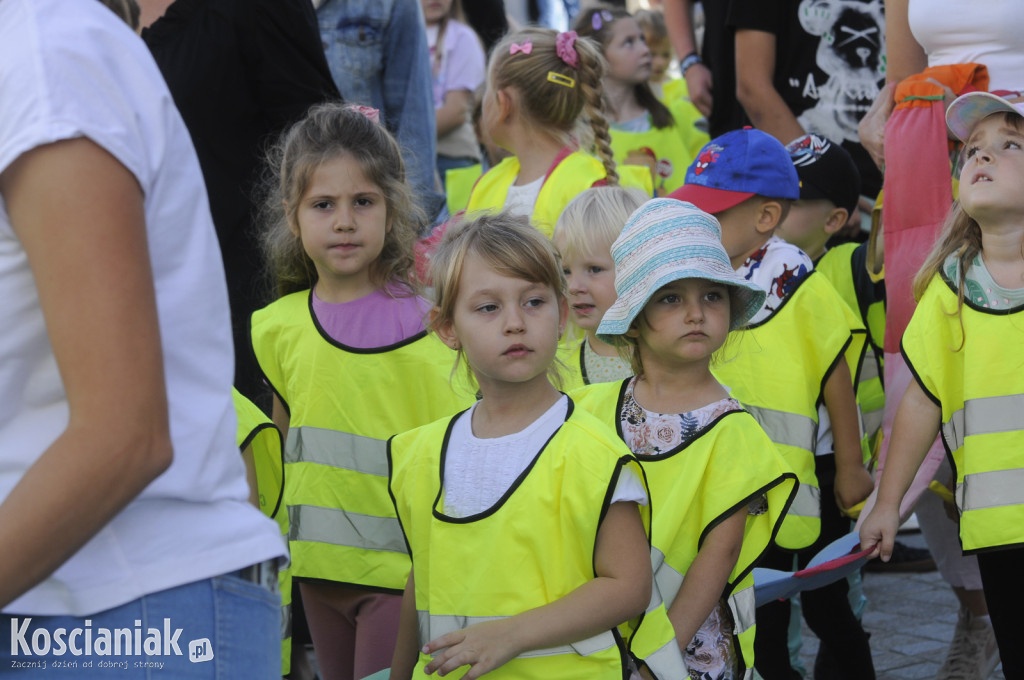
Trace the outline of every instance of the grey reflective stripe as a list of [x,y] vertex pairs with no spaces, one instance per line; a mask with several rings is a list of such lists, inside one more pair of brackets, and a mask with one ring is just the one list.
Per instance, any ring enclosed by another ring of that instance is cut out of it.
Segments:
[[871,411],[866,411],[862,413],[862,417],[864,432],[869,435],[874,433],[881,429],[883,423],[884,409],[878,409]]
[[683,581],[683,575],[666,563],[664,554],[657,548],[652,546],[651,558],[655,584],[663,601],[670,604],[674,601]]
[[683,655],[674,636],[663,646],[643,659],[644,663],[648,666],[658,680],[679,680],[690,677]]
[[327,508],[309,505],[288,505],[289,519],[289,541],[310,541],[371,550],[407,553],[404,537],[398,519],[393,517],[380,517],[350,512],[336,508]]
[[[475,624],[509,618],[502,616],[481,617],[450,615],[432,615],[427,611],[417,611],[420,645],[454,631],[461,630]],[[520,659],[568,654],[576,654],[587,656],[614,648],[618,645],[614,634],[609,630],[595,636],[566,645],[524,652],[516,657]]]
[[772,441],[776,443],[813,451],[817,437],[817,423],[813,418],[797,414],[744,404],[744,408],[752,414]]
[[866,352],[862,362],[859,382],[862,383],[879,378],[879,370],[876,358],[874,352],[869,348]]
[[739,635],[745,632],[755,625],[756,619],[756,603],[755,590],[753,584],[730,595],[728,602],[735,623],[734,630],[734,635]]
[[282,605],[280,609],[281,615],[281,636],[282,640],[286,640],[292,636],[292,611],[291,604],[286,605]]
[[956,490],[956,500],[961,512],[1018,505],[1024,505],[1024,468],[1016,468],[968,474],[962,483],[958,484]]
[[948,421],[942,425],[943,435],[951,449],[955,451],[962,447],[967,436],[990,434],[1015,431],[1024,428],[1024,394],[986,397],[967,400],[962,408],[953,413]]
[[794,499],[788,511],[788,515],[807,517],[819,518],[821,506],[820,495],[821,493],[819,488],[800,481]]
[[664,603],[656,583],[652,579],[652,593],[650,601],[645,613],[650,613]]
[[285,463],[315,463],[382,477],[388,477],[388,466],[386,454],[386,441],[328,429],[302,426],[289,429],[284,457]]

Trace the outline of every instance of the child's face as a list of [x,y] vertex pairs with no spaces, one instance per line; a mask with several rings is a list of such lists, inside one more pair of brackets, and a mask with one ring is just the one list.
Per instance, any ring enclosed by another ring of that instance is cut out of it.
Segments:
[[563,258],[562,262],[568,285],[569,307],[572,320],[577,325],[587,331],[596,331],[606,311],[616,301],[614,262],[608,248],[599,248],[597,253],[585,255],[576,254],[569,258]]
[[371,291],[370,266],[380,256],[389,230],[385,197],[382,189],[366,177],[359,162],[344,154],[325,161],[313,172],[308,188],[301,198],[292,230],[301,240],[304,248],[316,267],[320,283],[330,288]]
[[724,344],[730,329],[730,302],[728,286],[704,279],[680,279],[664,286],[652,296],[630,331],[637,339],[638,348],[645,367],[653,365],[668,366],[710,360],[711,354]]
[[566,317],[565,302],[547,285],[507,276],[496,271],[481,257],[471,252],[466,257],[458,287],[460,292],[455,302],[451,324],[438,329],[443,340],[454,339],[461,346],[482,390],[501,384],[526,383],[537,380],[547,380],[546,373],[553,361]]
[[647,45],[643,34],[635,20],[630,17],[624,17],[614,22],[609,40],[604,48],[604,54],[609,64],[608,78],[629,83],[642,83],[651,77],[651,53]]
[[827,199],[813,199],[805,200],[801,199],[793,202],[785,219],[778,227],[777,235],[792,244],[798,247],[813,258],[817,256],[827,242],[830,235],[826,230],[831,214],[835,209],[835,205]]
[[764,234],[757,230],[757,226],[760,215],[761,202],[755,196],[723,211],[713,214],[719,222],[722,230],[722,242],[732,262],[734,268],[738,267],[742,262],[737,263],[737,258],[742,259],[745,254],[757,248],[770,238],[771,232]]
[[660,82],[665,79],[667,71],[670,65],[673,56],[670,41],[666,38],[657,39],[647,35],[647,43],[651,53],[651,73],[650,80],[654,82]]
[[450,13],[453,0],[421,0],[426,25],[436,25]]
[[970,135],[963,152],[966,158],[960,177],[959,200],[966,213],[982,225],[1007,219],[1021,219],[1024,215],[1024,151],[1024,135],[1009,122],[1004,114],[993,114],[981,121]]

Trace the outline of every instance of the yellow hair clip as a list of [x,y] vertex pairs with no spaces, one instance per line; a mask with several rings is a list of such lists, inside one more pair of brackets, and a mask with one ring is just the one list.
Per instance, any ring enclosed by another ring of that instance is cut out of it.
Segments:
[[576,83],[575,79],[553,71],[549,71],[547,75],[547,81],[570,88],[574,88]]

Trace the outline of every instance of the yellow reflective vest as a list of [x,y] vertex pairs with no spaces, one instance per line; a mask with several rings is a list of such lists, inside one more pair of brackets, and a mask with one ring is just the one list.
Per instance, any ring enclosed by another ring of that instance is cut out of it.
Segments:
[[[582,151],[573,151],[557,159],[544,178],[531,218],[532,225],[550,238],[558,218],[570,201],[582,192],[605,180],[606,175],[604,167],[600,160]],[[468,215],[485,211],[499,211],[504,207],[509,189],[519,175],[520,165],[517,157],[513,156],[503,160],[483,175],[472,189],[466,210]],[[652,195],[652,184],[649,171],[645,168],[627,166],[623,168],[617,168],[622,186],[632,186],[643,189],[648,195]]]
[[482,165],[478,163],[467,167],[449,169],[445,175],[445,186],[448,211],[453,215],[466,209],[473,187],[483,173]]
[[902,338],[901,352],[925,393],[941,408],[941,435],[956,470],[955,499],[960,512],[960,539],[964,554],[999,547],[1020,547],[1024,542],[1024,305],[1004,310],[985,309],[967,300],[957,315],[957,294],[952,283],[938,274],[929,284]]
[[[796,494],[797,478],[755,419],[746,411],[734,411],[718,418],[688,442],[665,454],[637,457],[647,476],[652,506],[652,565],[655,576],[655,596],[642,620],[629,637],[629,650],[661,680],[688,677],[678,673],[677,660],[678,645],[667,613],[708,531],[738,510],[745,513],[747,504],[766,496],[768,508],[763,514],[747,515],[742,548],[723,594],[733,617],[738,667],[736,678],[752,679],[754,666],[755,604],[752,570],[768,548]],[[619,414],[630,378],[621,382],[590,385],[572,393],[580,407],[593,413],[622,436]]]
[[857,313],[867,330],[865,353],[857,380],[857,400],[861,409],[863,420],[865,456],[869,458],[878,445],[885,402],[884,385],[883,345],[885,326],[885,295],[884,282],[873,280],[867,268],[867,244],[847,243],[828,250],[815,264],[815,269],[824,275],[851,309]]
[[290,416],[285,451],[285,502],[289,518],[289,538],[293,578],[318,579],[400,594],[408,577],[409,557],[388,493],[385,447],[388,437],[455,412],[473,402],[473,389],[454,390],[449,379],[456,355],[435,337],[424,332],[390,346],[368,349],[346,347],[327,336],[315,321],[311,307],[311,290],[291,294],[252,314],[252,345],[260,367]]
[[[287,513],[280,511],[284,478],[281,435],[279,431],[270,419],[254,404],[232,387],[232,394],[237,418],[236,443],[240,450],[251,448],[255,465],[260,509],[269,517],[276,519],[286,541],[288,533]],[[290,567],[278,571],[278,585],[281,601],[282,675],[290,673],[292,613],[291,600],[292,581]]]
[[796,473],[800,484],[776,542],[782,549],[797,550],[811,545],[819,535],[821,503],[814,460],[818,429],[818,406],[822,403],[824,384],[841,357],[847,358],[853,376],[863,352],[864,332],[851,332],[859,322],[828,281],[816,270],[804,277],[770,316],[745,330],[733,331],[712,367],[713,374],[755,418]]
[[[594,559],[597,533],[623,466],[632,466],[642,480],[642,471],[625,446],[594,417],[575,408],[570,399],[567,418],[516,483],[491,509],[471,517],[455,518],[444,515],[444,457],[455,416],[395,437],[389,442],[390,488],[412,556],[420,645],[449,632],[480,622],[511,616],[558,600],[594,578]],[[621,680],[625,675],[625,644],[616,629],[571,644],[526,652],[486,675],[490,678],[523,680],[592,679]],[[418,678],[431,658],[421,653],[413,676]],[[447,677],[460,678],[469,670],[465,666]],[[646,506],[641,508],[646,526],[650,526]]]
[[662,128],[653,128],[644,132],[631,132],[614,129],[610,130],[612,151],[618,167],[627,167],[626,163],[648,168],[647,162],[652,164],[652,181],[658,196],[665,196],[683,185],[687,169],[700,150],[709,140],[709,136],[692,125],[687,125],[683,120],[677,120],[674,125]]

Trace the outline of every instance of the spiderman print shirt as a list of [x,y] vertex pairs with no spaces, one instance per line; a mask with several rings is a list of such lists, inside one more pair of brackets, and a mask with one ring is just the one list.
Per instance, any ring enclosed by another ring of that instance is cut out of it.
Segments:
[[752,324],[762,321],[773,313],[787,296],[795,290],[799,281],[813,270],[813,264],[809,257],[800,249],[774,235],[759,249],[750,255],[737,270],[738,274],[755,283],[767,292],[766,303],[751,320]]

